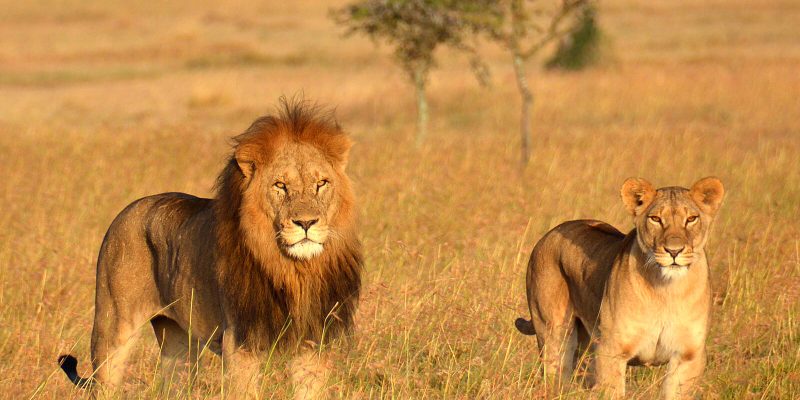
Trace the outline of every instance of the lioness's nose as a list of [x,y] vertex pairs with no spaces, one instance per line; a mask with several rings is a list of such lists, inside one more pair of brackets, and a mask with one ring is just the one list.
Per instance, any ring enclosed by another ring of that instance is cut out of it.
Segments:
[[318,219],[310,219],[308,220],[292,220],[292,222],[296,225],[302,227],[306,232],[312,226],[318,222]]
[[664,247],[664,250],[670,254],[674,259],[676,257],[684,250],[685,246],[684,246],[677,249],[671,249],[667,247]]

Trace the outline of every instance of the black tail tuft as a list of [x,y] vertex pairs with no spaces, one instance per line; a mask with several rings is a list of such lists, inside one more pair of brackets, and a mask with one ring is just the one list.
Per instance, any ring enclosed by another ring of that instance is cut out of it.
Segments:
[[519,331],[521,333],[525,335],[536,335],[536,333],[531,320],[527,320],[523,318],[517,318],[515,321],[515,326]]
[[83,378],[78,375],[77,368],[77,359],[71,355],[67,354],[65,355],[60,355],[58,358],[58,362],[62,369],[66,374],[72,383],[81,388],[89,388],[94,384],[94,380],[91,378]]

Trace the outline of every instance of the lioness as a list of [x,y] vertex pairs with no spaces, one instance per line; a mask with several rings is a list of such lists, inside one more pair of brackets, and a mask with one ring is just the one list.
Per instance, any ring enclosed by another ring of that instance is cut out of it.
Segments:
[[213,352],[222,353],[224,369],[231,385],[224,387],[228,396],[258,397],[260,362],[275,350],[296,355],[291,368],[298,398],[317,396],[327,375],[326,361],[306,343],[320,345],[350,329],[359,293],[362,256],[354,225],[354,200],[345,170],[351,142],[332,117],[302,102],[283,100],[279,114],[258,118],[246,132],[234,139],[235,148],[217,181],[215,199],[206,199],[180,193],[166,193],[142,198],[129,205],[114,219],[102,243],[97,264],[95,316],[91,340],[93,377],[79,378],[74,356],[63,356],[58,360],[73,383],[82,386],[115,386],[120,383],[136,329],[150,322],[161,346],[164,365],[196,360],[198,350],[206,346]]
[[625,181],[621,190],[622,201],[634,220],[635,228],[625,235],[606,223],[592,220],[566,221],[548,232],[536,245],[529,260],[526,284],[531,320],[517,319],[516,326],[524,334],[536,334],[547,377],[562,384],[569,379],[575,366],[575,352],[591,348],[593,337],[597,388],[613,396],[624,396],[626,365],[669,365],[662,387],[662,398],[687,397],[693,385],[702,374],[706,359],[705,346],[711,302],[709,270],[704,249],[712,223],[723,198],[723,185],[717,178],[709,177],[698,181],[691,188],[667,187],[656,190],[643,178],[631,178]]

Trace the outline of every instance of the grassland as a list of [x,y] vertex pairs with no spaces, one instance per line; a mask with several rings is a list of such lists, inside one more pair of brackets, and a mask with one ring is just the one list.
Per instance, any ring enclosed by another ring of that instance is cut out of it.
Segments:
[[[517,169],[518,100],[508,59],[501,50],[487,46],[485,52],[494,73],[490,89],[476,86],[464,59],[444,52],[431,84],[432,122],[429,142],[419,151],[412,146],[414,113],[412,92],[384,49],[375,50],[366,39],[345,39],[327,17],[327,1],[286,2],[281,6],[204,2],[134,5],[123,2],[3,2],[0,20],[0,398],[81,398],[56,367],[56,355],[69,350],[81,358],[81,372],[87,373],[94,292],[94,263],[105,229],[118,211],[135,198],[164,191],[181,191],[208,196],[230,146],[227,138],[241,132],[256,117],[270,111],[278,95],[302,92],[309,98],[336,106],[339,119],[356,140],[349,171],[358,189],[361,235],[367,258],[364,290],[353,344],[335,358],[334,393],[343,398],[537,398],[545,396],[533,339],[517,334],[512,320],[525,313],[523,282],[527,255],[538,237],[562,220],[587,217],[603,219],[626,231],[632,226],[618,198],[618,187],[626,177],[640,175],[659,185],[689,185],[697,178],[714,174],[725,182],[728,193],[708,248],[716,290],[703,398],[798,398],[800,390],[800,112],[800,5],[792,1],[603,1],[599,12],[614,54],[603,66],[580,73],[531,72],[535,94],[533,158],[525,172]],[[156,344],[145,329],[120,398],[155,398]],[[161,397],[214,398],[219,396],[220,361],[212,356],[202,363],[198,383]],[[633,398],[652,399],[664,369],[632,369],[628,376]],[[290,390],[280,367],[268,372],[267,397],[284,398]]]

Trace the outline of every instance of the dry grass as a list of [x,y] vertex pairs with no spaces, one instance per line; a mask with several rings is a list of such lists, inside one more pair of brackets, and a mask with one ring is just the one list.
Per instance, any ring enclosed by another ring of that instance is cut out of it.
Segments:
[[[532,77],[536,94],[534,155],[526,172],[517,172],[517,99],[506,57],[496,48],[485,51],[495,71],[493,88],[477,89],[463,60],[445,58],[431,86],[433,121],[430,143],[419,152],[411,146],[413,111],[411,92],[382,49],[376,53],[366,40],[341,38],[321,1],[289,2],[287,6],[188,4],[164,6],[130,6],[123,2],[3,2],[0,20],[0,331],[0,397],[80,397],[57,369],[55,357],[67,349],[79,356],[86,374],[93,309],[94,263],[103,232],[119,210],[137,197],[164,191],[183,191],[206,196],[228,150],[226,138],[243,130],[257,116],[267,112],[280,94],[304,91],[307,97],[338,106],[339,119],[357,140],[350,169],[360,202],[361,234],[367,257],[366,286],[352,346],[336,358],[335,390],[342,398],[515,398],[543,396],[534,339],[517,334],[511,321],[524,313],[524,266],[534,241],[559,221],[582,217],[600,218],[627,230],[631,225],[618,199],[617,188],[627,176],[642,175],[660,185],[686,184],[711,173],[723,179],[729,192],[708,248],[717,294],[703,398],[798,398],[800,387],[800,155],[800,7],[792,1],[642,2],[616,0],[602,3],[601,19],[612,39],[616,58],[608,66],[573,74],[535,72]],[[156,397],[156,344],[147,332],[137,350],[123,398]],[[219,360],[209,356],[194,387],[178,387],[166,397],[219,397]],[[636,398],[652,398],[663,369],[633,369],[629,385]],[[283,398],[290,389],[278,367],[269,373],[266,396]]]

